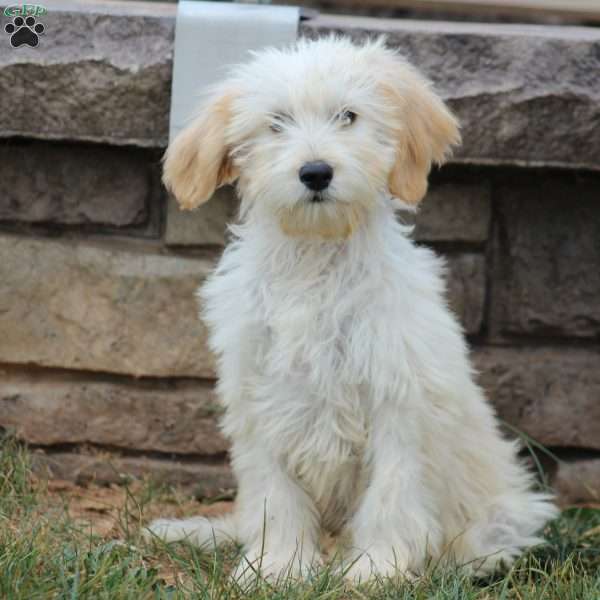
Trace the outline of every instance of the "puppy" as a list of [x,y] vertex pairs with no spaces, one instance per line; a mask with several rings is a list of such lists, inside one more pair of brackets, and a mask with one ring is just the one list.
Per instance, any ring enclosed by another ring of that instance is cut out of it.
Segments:
[[236,181],[241,200],[240,223],[231,228],[234,238],[200,292],[203,318],[210,328],[210,345],[218,360],[218,392],[226,410],[221,426],[231,441],[232,466],[239,485],[235,513],[222,519],[158,520],[149,527],[151,533],[167,541],[186,539],[201,546],[235,539],[243,545],[245,557],[234,576],[260,569],[264,575],[303,574],[322,560],[318,540],[323,529],[340,535],[346,575],[360,581],[374,574],[409,576],[422,572],[428,560],[458,564],[475,573],[489,573],[502,562],[509,563],[526,547],[539,542],[536,532],[556,513],[549,496],[532,491],[532,477],[517,458],[518,445],[501,437],[493,412],[474,378],[461,328],[446,305],[443,260],[409,240],[410,230],[395,219],[395,208],[414,206],[424,197],[431,163],[441,163],[460,138],[456,120],[425,78],[380,39],[359,46],[346,39],[332,38],[299,42],[292,49],[262,51],[214,90],[199,115],[172,143],[165,156],[164,181],[184,209],[192,209],[207,201],[218,186]]

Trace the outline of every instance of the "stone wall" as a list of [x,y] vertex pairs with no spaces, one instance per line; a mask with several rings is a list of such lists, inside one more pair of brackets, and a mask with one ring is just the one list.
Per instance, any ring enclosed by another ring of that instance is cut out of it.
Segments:
[[[210,270],[225,240],[224,224],[235,212],[236,201],[228,189],[193,216],[179,214],[160,184],[160,157],[166,144],[175,6],[157,3],[55,3],[45,18],[46,34],[38,48],[1,49],[0,63],[0,427],[13,429],[36,450],[36,464],[58,478],[109,482],[147,474],[194,489],[201,497],[229,493],[234,485],[227,464],[227,445],[215,424],[220,410],[213,392],[214,363],[205,345],[206,331],[197,318],[193,291]],[[464,145],[451,164],[432,174],[431,190],[416,221],[415,238],[447,256],[449,298],[470,339],[480,379],[503,419],[550,449],[561,461],[544,461],[564,502],[584,502],[600,496],[600,31],[584,28],[462,24],[322,16],[302,24],[299,33],[307,38],[338,30],[358,38],[382,32],[431,77],[463,122]]]

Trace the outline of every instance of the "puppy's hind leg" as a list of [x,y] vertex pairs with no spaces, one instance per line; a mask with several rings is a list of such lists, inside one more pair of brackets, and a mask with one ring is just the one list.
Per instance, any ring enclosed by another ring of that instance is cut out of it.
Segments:
[[165,542],[186,541],[203,548],[210,549],[228,542],[236,541],[235,514],[217,518],[195,517],[187,519],[158,519],[152,522],[143,532],[144,538],[148,541],[157,538]]
[[446,540],[445,559],[469,572],[483,575],[503,566],[508,566],[527,548],[543,541],[539,535],[545,524],[558,514],[551,494],[536,490],[535,478],[519,457],[520,445],[503,437],[495,421],[492,411],[483,399],[478,388],[472,388],[475,394],[462,396],[471,402],[461,421],[461,428],[451,427],[436,436],[439,441],[437,446],[430,440],[429,446],[436,449],[432,459],[436,466],[435,481],[442,483],[439,494],[446,499],[443,505]]
[[455,553],[467,572],[483,575],[491,573],[502,567],[508,567],[527,548],[544,542],[539,534],[545,523],[558,515],[558,511],[551,502],[551,496],[536,492],[520,493],[507,492],[504,496],[497,498],[491,506],[487,507],[486,514],[477,521],[470,525],[464,535],[456,540],[457,547]]

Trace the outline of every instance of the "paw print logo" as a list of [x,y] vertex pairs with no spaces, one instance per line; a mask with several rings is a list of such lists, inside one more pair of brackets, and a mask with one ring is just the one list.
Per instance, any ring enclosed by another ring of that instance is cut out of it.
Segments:
[[10,35],[10,45],[15,48],[25,45],[32,47],[37,47],[39,43],[39,36],[44,33],[45,27],[42,23],[36,22],[35,17],[31,16],[24,18],[21,16],[16,16],[11,23],[5,24],[5,32]]

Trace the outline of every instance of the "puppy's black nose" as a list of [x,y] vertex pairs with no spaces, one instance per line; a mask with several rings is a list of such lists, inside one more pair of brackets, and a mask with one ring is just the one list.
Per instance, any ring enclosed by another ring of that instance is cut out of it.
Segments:
[[328,187],[333,177],[333,169],[330,165],[323,161],[315,161],[313,162],[308,162],[301,167],[299,174],[300,181],[308,188],[313,191],[322,191]]

